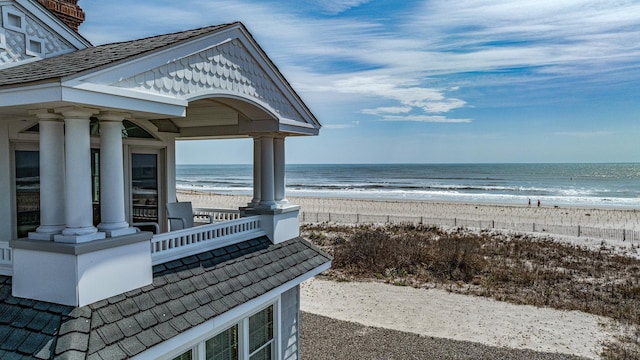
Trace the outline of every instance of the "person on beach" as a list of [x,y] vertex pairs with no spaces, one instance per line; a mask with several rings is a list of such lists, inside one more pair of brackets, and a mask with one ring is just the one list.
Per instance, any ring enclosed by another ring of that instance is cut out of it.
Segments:
[[528,201],[528,205],[530,208],[531,204],[531,200],[529,197]]
[[538,198],[537,205],[539,208],[541,204],[541,203],[539,199]]

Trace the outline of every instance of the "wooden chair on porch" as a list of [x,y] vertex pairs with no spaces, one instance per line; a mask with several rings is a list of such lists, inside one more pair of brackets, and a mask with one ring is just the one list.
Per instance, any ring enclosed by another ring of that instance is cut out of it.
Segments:
[[[175,202],[171,203],[167,203],[166,207],[167,213],[167,217],[169,221],[169,231],[181,230],[182,229],[190,228],[194,226],[194,216],[192,204],[191,202]],[[213,223],[213,218],[209,214],[209,223]],[[200,218],[202,215],[199,215]]]

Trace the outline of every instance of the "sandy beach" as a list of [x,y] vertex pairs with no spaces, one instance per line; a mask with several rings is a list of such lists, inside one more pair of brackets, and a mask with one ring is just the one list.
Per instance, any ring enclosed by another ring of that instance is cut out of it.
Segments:
[[[314,213],[355,214],[404,216],[422,216],[428,218],[454,218],[492,221],[490,220],[562,225],[577,225],[606,228],[625,228],[631,230],[640,230],[640,210],[631,209],[599,208],[559,207],[543,203],[539,208],[532,200],[532,205],[523,204],[519,206],[511,204],[473,204],[449,202],[436,202],[409,200],[401,200],[346,199],[334,198],[306,197],[288,197],[289,203],[301,206],[301,212]],[[191,201],[195,207],[209,207],[223,209],[236,209],[249,203],[252,197],[246,196],[225,195],[191,191],[178,191],[178,201]]]
[[[564,311],[511,304],[490,299],[450,293],[445,290],[404,287],[375,282],[338,282],[315,279],[302,284],[301,311],[341,320],[439,338],[469,341],[492,346],[567,354],[598,359],[604,341],[610,341],[619,330],[611,319],[575,311]],[[301,206],[301,211],[316,212],[332,212],[403,215],[466,217],[474,219],[523,219],[540,222],[576,223],[584,226],[640,228],[639,220],[640,212],[632,210],[537,207],[490,204],[431,203],[418,201],[391,201],[315,198],[289,198],[290,202]],[[232,209],[243,206],[249,201],[249,197],[221,195],[191,192],[178,192],[179,201],[190,201],[197,207]],[[598,247],[602,242],[566,237],[560,239]],[[612,242],[612,245],[625,249],[630,254],[637,254],[637,250],[628,244]]]
[[[511,204],[477,204],[418,201],[414,200],[379,200],[306,197],[289,197],[289,203],[301,206],[300,222],[304,222],[303,216],[310,222],[315,222],[315,215],[322,214],[325,222],[330,212],[332,219],[343,220],[342,223],[353,221],[355,214],[367,214],[368,218],[383,222],[387,216],[393,216],[402,221],[404,216],[408,219],[424,218],[447,219],[447,226],[453,225],[453,219],[458,219],[458,225],[473,227],[479,221],[489,225],[493,221],[506,224],[521,223],[526,225],[515,227],[517,232],[531,232],[531,224],[545,224],[537,227],[559,240],[596,248],[603,243],[628,255],[640,257],[640,210],[632,209],[600,208],[590,208],[523,205],[519,206]],[[221,209],[237,209],[247,204],[252,199],[248,196],[225,195],[192,191],[178,191],[178,201],[191,201],[194,207]],[[576,237],[575,232],[578,226],[599,230],[616,232],[610,239],[584,234],[580,237]],[[635,232],[633,241],[622,241],[620,229],[626,229],[628,235],[631,231]],[[464,219],[468,220],[472,224],[465,224]],[[559,228],[551,230],[548,226]],[[506,230],[498,230],[502,232],[510,232]]]

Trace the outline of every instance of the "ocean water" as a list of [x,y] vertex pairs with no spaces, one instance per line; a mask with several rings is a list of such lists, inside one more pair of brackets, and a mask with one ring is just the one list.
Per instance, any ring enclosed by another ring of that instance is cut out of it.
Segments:
[[[305,196],[378,199],[403,199],[484,203],[526,204],[530,199],[533,206],[540,200],[545,205],[613,207],[640,209],[640,163],[617,163],[581,164],[375,164],[303,165],[291,164],[286,166],[286,196]],[[206,191],[224,194],[252,195],[252,165],[177,165],[177,185],[179,189]]]

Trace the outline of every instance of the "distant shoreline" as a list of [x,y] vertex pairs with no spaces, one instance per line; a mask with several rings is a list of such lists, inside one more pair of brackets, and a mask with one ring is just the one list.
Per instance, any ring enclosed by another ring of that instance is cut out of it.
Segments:
[[[538,198],[544,206],[561,206],[593,208],[640,209],[640,164],[629,163],[583,164],[327,164],[323,165],[307,164],[287,164],[285,178],[287,196],[294,198],[311,197],[347,199],[449,202],[475,204],[526,205],[529,200],[536,206]],[[223,194],[251,196],[253,192],[253,167],[249,165],[182,165],[177,168],[177,189],[203,191]]]
[[[325,199],[335,201],[352,201],[375,202],[404,203],[443,204],[457,205],[480,206],[492,206],[522,208],[530,208],[537,207],[537,199],[531,198],[531,206],[527,203],[503,202],[484,202],[480,201],[476,202],[449,200],[437,200],[398,198],[380,198],[372,196],[355,197],[335,196],[296,195],[294,196],[285,196],[291,203],[300,205],[300,202],[306,202],[306,199]],[[640,214],[640,208],[630,206],[610,205],[577,205],[561,204],[563,205],[550,204],[542,202],[539,208],[551,208],[560,209],[565,208],[569,209],[627,211]],[[206,190],[188,189],[176,189],[177,194],[208,195],[241,199],[247,199],[242,206],[251,200],[252,196],[241,194],[232,194]]]
[[[289,203],[301,206],[301,213],[361,214],[386,216],[439,218],[513,222],[518,223],[533,223],[549,225],[578,226],[588,226],[593,228],[640,230],[640,209],[622,209],[606,207],[550,206],[543,204],[539,208],[532,202],[531,206],[526,205],[449,202],[418,200],[395,200],[316,197],[288,197]],[[191,201],[195,207],[223,209],[236,209],[246,206],[252,196],[219,194],[208,192],[177,190],[179,201]]]

